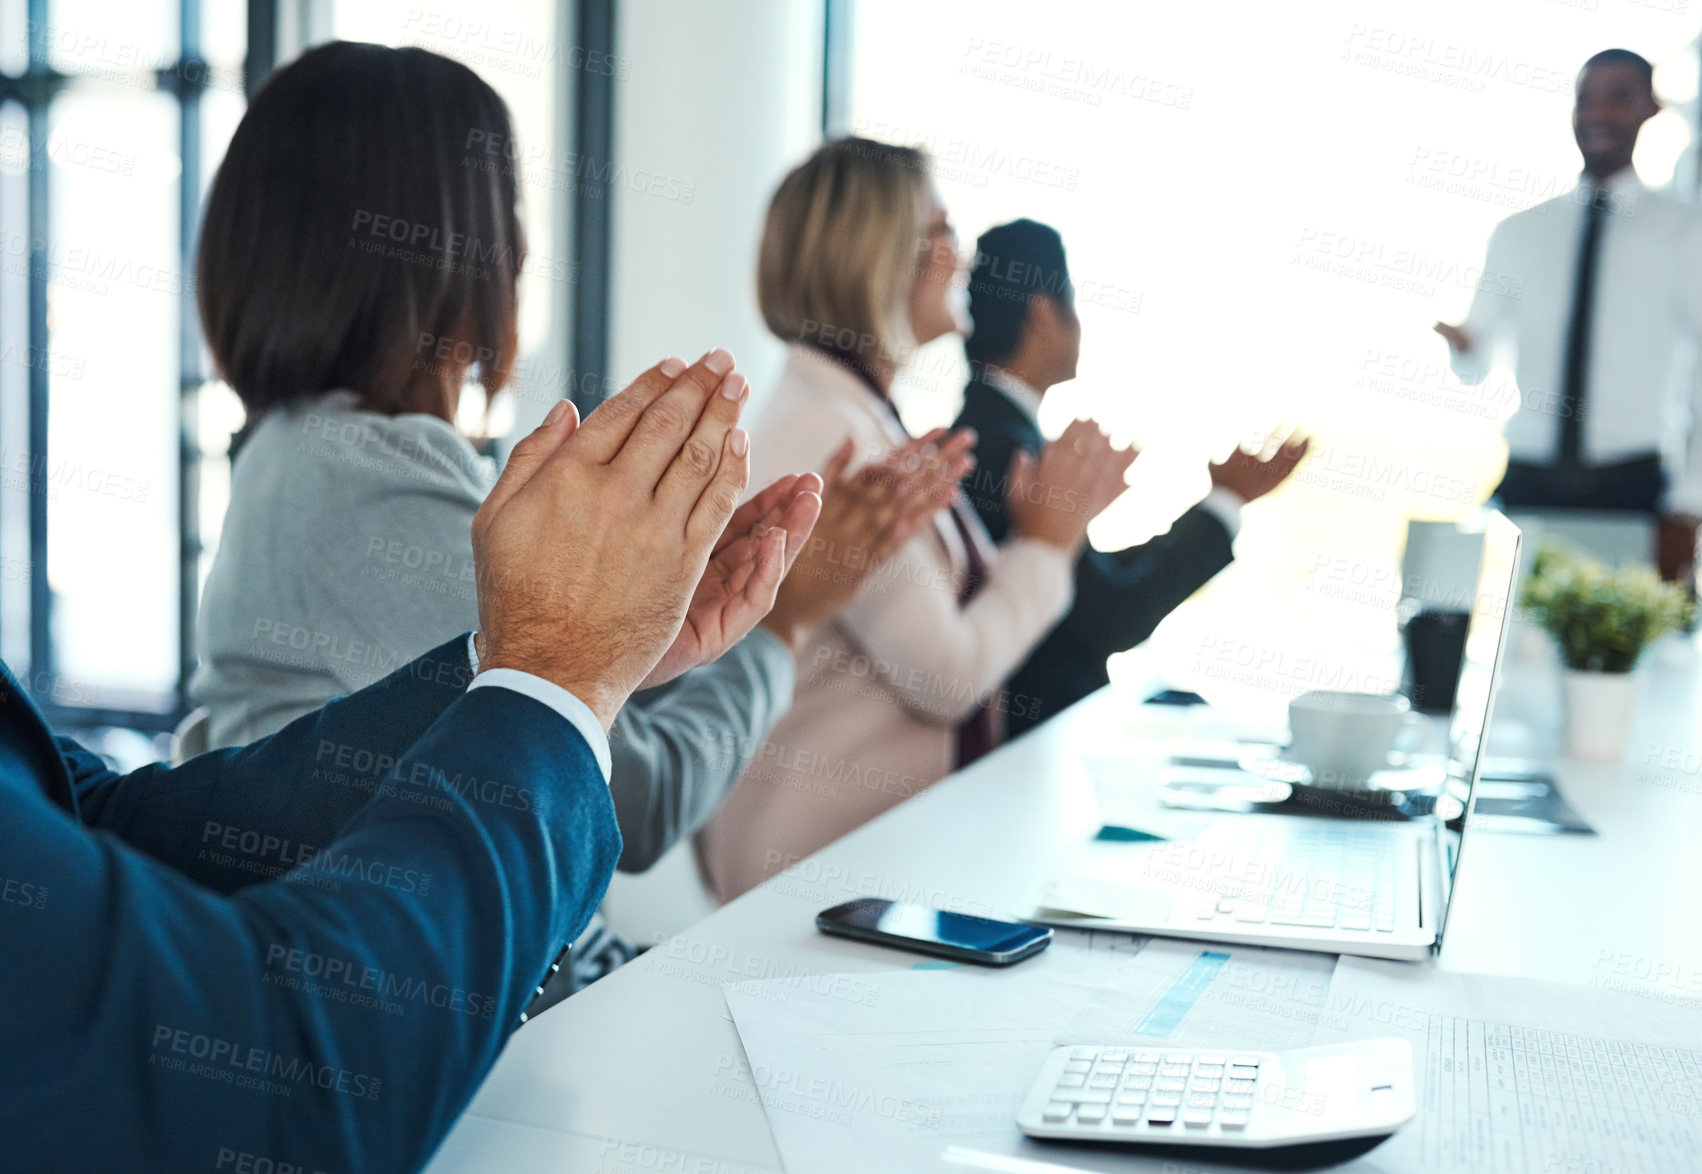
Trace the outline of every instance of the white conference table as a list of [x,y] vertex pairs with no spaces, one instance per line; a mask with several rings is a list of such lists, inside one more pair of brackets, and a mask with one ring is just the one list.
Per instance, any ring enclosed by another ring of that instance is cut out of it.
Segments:
[[[518,1031],[430,1168],[433,1174],[563,1171],[735,1174],[782,1169],[761,1104],[741,1069],[743,1052],[719,985],[750,979],[909,969],[909,955],[822,936],[813,928],[818,910],[862,894],[884,896],[1001,917],[1019,910],[1060,854],[1099,828],[1099,807],[1087,760],[1138,753],[1144,741],[1176,727],[1176,708],[1135,704],[1140,694],[1107,689],[778,876]],[[1418,965],[1565,981],[1697,992],[1702,972],[1702,647],[1673,640],[1645,657],[1641,713],[1624,761],[1610,766],[1551,760],[1567,800],[1600,834],[1549,836],[1468,831],[1444,948],[1436,960]],[[1504,679],[1490,741],[1492,752],[1554,755],[1559,743],[1560,685],[1553,669],[1513,664]],[[1150,824],[1181,819],[1150,802]],[[1151,787],[1132,769],[1130,790]],[[1050,951],[1021,965],[1045,966]]]

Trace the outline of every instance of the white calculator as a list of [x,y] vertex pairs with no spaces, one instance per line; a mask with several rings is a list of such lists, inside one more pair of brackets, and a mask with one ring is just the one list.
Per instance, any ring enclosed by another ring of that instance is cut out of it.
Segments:
[[1387,1038],[1280,1052],[1242,1052],[1213,1049],[1067,1045],[1051,1052],[1017,1117],[1018,1128],[1034,1138],[1245,1148],[1268,1148],[1389,1135],[1415,1115],[1411,1046],[1403,1039]]

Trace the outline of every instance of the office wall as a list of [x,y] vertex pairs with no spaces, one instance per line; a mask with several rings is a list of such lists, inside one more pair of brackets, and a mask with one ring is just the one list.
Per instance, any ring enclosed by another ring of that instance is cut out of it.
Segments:
[[619,384],[671,352],[690,360],[716,344],[732,349],[760,397],[778,371],[783,349],[763,328],[755,303],[754,269],[763,213],[772,190],[784,173],[820,140],[823,5],[802,0],[728,0],[684,5],[673,0],[622,0],[617,9],[616,52],[626,67],[615,91],[616,176],[611,184],[613,236],[609,375]]
[[[754,407],[777,375],[785,349],[765,331],[756,308],[754,271],[763,215],[775,184],[820,140],[824,5],[817,0],[728,0],[687,4],[672,0],[622,0],[617,7],[616,55],[623,67],[615,91],[615,176],[611,179],[613,244],[610,301],[610,372],[616,386],[670,353],[692,360],[714,345],[730,348],[752,382]],[[651,943],[692,923],[714,909],[696,876],[689,845],[680,845],[643,876],[616,875],[604,907],[614,928],[636,942]]]

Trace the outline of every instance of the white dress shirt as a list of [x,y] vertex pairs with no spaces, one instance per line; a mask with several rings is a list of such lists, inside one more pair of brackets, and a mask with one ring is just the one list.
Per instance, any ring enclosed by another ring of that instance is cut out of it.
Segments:
[[[1042,393],[1017,376],[1002,368],[986,364],[982,372],[982,380],[1002,393],[1026,415],[1038,428],[1038,415],[1043,397]],[[1231,490],[1215,485],[1198,504],[1219,519],[1232,539],[1238,535],[1241,522],[1241,511],[1244,501]]]
[[[1669,478],[1667,509],[1702,514],[1702,431],[1694,427],[1702,385],[1696,380],[1696,342],[1702,335],[1702,210],[1645,187],[1628,167],[1600,185],[1610,198],[1599,244],[1581,428],[1582,457],[1591,466],[1660,454]],[[1596,187],[1586,175],[1572,191],[1509,217],[1492,233],[1481,280],[1463,328],[1474,343],[1468,353],[1452,352],[1453,370],[1465,384],[1481,383],[1497,359],[1511,359],[1520,402],[1505,428],[1511,458],[1538,465],[1557,461],[1561,442],[1561,394],[1565,348],[1583,228]]]
[[559,714],[575,727],[590,747],[607,785],[612,773],[611,752],[607,735],[592,710],[580,699],[562,687],[535,675],[514,669],[498,668],[481,672],[476,646],[476,634],[469,633],[467,647],[469,662],[474,677],[468,688],[491,687],[507,688],[538,701]]

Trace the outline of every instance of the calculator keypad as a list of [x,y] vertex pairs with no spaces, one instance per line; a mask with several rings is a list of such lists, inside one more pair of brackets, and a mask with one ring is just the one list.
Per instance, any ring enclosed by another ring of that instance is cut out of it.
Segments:
[[1262,1060],[1257,1055],[1235,1055],[1118,1048],[1080,1047],[1072,1049],[1041,1116],[1048,1125],[1078,1124],[1155,1132],[1170,1131],[1205,1134],[1215,1129],[1239,1134],[1249,1127]]

